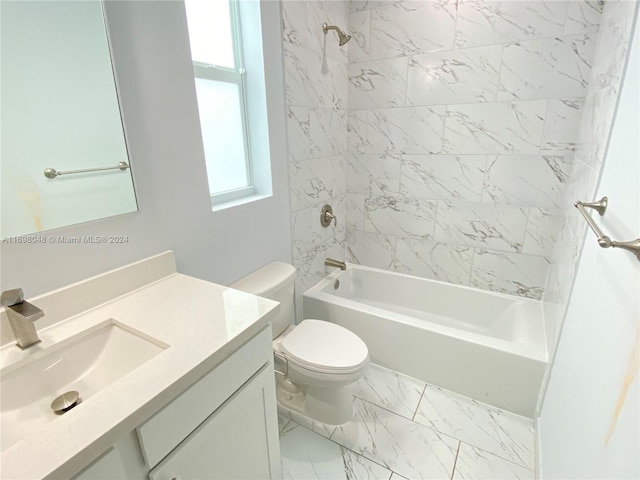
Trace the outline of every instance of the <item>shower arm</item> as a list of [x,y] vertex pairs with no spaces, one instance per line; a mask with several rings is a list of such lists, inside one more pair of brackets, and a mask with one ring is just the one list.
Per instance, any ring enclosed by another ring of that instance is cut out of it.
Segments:
[[344,33],[336,26],[330,26],[326,23],[323,23],[322,28],[323,28],[323,32],[325,35],[327,34],[329,30],[334,30],[340,33]]
[[340,28],[336,27],[338,26],[328,25],[325,21],[322,26],[323,31],[325,37],[329,30],[335,30],[339,40],[339,46],[343,46],[351,39],[351,35],[345,34]]

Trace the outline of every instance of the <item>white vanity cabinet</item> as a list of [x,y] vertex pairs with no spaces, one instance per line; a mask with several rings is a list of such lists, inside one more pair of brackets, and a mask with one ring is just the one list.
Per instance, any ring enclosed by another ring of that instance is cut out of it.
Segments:
[[115,447],[111,447],[88,467],[84,469],[81,473],[74,477],[74,480],[106,480],[120,478],[127,478],[128,475],[119,452]]
[[272,370],[265,368],[246,384],[179,445],[156,467],[149,474],[150,480],[157,480],[248,479],[264,479],[273,478],[268,431],[269,416],[265,395],[274,385]]
[[278,426],[272,353],[271,326],[264,329],[126,436],[74,478],[78,480],[116,479],[121,478],[141,480],[238,479],[274,479],[281,478]]

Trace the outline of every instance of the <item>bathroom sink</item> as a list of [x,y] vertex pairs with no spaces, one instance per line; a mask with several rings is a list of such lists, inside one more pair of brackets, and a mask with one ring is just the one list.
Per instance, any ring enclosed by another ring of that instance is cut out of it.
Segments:
[[52,400],[69,391],[78,391],[80,398],[75,408],[82,409],[81,403],[166,349],[167,345],[119,323],[115,319],[110,319],[35,353],[24,360],[0,369],[0,409],[1,449],[4,450],[60,416],[51,409]]

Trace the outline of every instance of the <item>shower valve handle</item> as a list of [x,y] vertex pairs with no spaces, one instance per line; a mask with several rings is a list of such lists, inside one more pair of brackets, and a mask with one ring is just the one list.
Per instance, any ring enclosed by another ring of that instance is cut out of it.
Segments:
[[338,226],[337,225],[337,217],[333,214],[331,206],[327,204],[322,207],[320,218],[322,227],[327,227],[331,225],[331,221],[334,221],[334,225]]

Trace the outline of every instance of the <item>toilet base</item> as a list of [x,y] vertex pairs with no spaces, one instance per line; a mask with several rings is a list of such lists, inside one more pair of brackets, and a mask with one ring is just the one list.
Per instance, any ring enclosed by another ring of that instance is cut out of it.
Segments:
[[[278,403],[284,408],[298,413],[312,420],[335,426],[347,423],[353,417],[353,406],[352,385],[347,385],[332,387],[321,387],[295,384],[287,378],[278,377],[277,380],[276,391]],[[296,386],[298,390],[296,393],[292,385]]]

